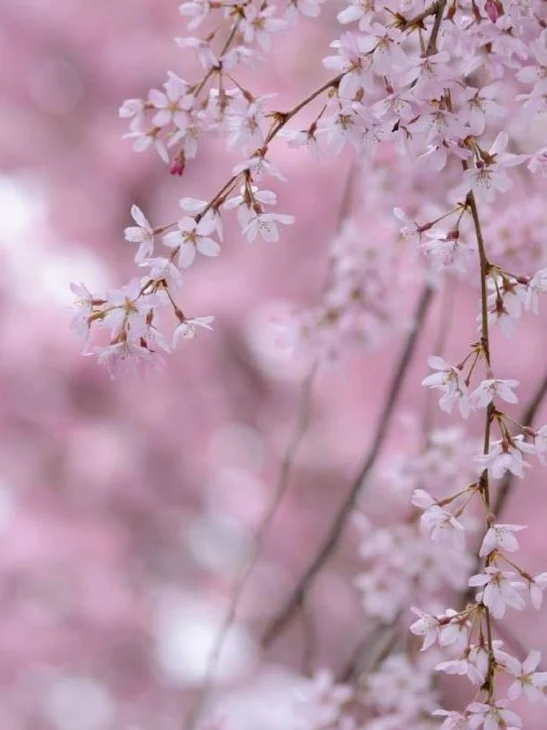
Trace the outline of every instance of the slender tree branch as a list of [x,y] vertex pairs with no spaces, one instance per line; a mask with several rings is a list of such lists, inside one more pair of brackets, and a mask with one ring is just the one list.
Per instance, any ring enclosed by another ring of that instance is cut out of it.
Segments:
[[[467,202],[471,211],[478,247],[480,267],[481,302],[481,350],[487,366],[487,377],[491,377],[490,347],[489,336],[488,307],[487,279],[490,267],[486,253],[484,240],[474,193],[470,191],[467,197]],[[492,701],[494,693],[494,679],[496,664],[494,652],[492,618],[488,606],[484,605],[484,612],[486,628],[488,651],[488,669],[483,688],[488,692],[488,700]],[[489,473],[488,468],[485,468],[480,477],[480,486],[486,511],[486,521],[489,526],[491,507]],[[486,456],[489,452],[492,417],[494,406],[490,402],[486,410],[485,418],[483,452]],[[489,560],[487,556],[485,565],[489,565]]]
[[432,3],[421,12],[409,19],[404,22],[401,27],[401,30],[405,31],[414,28],[418,28],[423,27],[423,22],[428,16],[434,15],[438,12],[439,2],[437,1]]
[[298,584],[280,611],[266,628],[262,638],[262,645],[266,648],[271,644],[292,618],[317,575],[337,545],[346,524],[354,508],[356,501],[365,481],[375,464],[386,436],[391,419],[400,394],[404,378],[414,353],[418,338],[433,298],[433,289],[426,283],[421,292],[413,319],[412,327],[400,355],[377,427],[373,442],[363,464],[356,477],[345,500],[334,517],[327,535]]
[[[212,687],[214,672],[227,634],[234,622],[241,597],[248,580],[255,566],[261,551],[263,539],[288,488],[290,475],[295,456],[308,428],[311,404],[312,389],[320,362],[316,360],[303,383],[298,422],[293,436],[287,447],[281,464],[279,478],[275,491],[275,495],[255,536],[253,551],[247,564],[240,577],[232,596],[229,608],[210,656],[205,675],[204,682],[186,721],[185,728],[189,730],[194,727],[204,707]],[[351,209],[351,196],[355,179],[355,163],[353,163],[346,178],[337,217],[336,230],[340,230]],[[312,615],[304,616],[305,630],[304,663],[311,666],[315,649],[316,641]]]
[[435,14],[435,18],[434,23],[427,47],[426,52],[426,56],[434,55],[437,51],[437,41],[447,0],[439,0]]
[[[433,350],[434,354],[443,357],[447,337],[450,330],[450,326],[454,309],[457,282],[456,278],[447,277],[445,285],[442,294],[441,310],[436,338]],[[430,433],[433,427],[434,417],[434,390],[427,388],[424,398],[424,406],[422,420],[422,429],[425,445],[429,444]]]
[[387,625],[377,622],[356,646],[345,664],[337,676],[337,681],[341,683],[348,683],[359,677],[365,672],[376,670],[380,664],[391,652],[397,643],[398,625],[402,614],[400,612],[391,624]]
[[238,607],[244,590],[261,552],[263,539],[270,526],[280,504],[288,490],[291,468],[296,453],[308,428],[310,412],[312,390],[318,366],[316,361],[303,383],[302,396],[299,416],[296,428],[286,451],[282,462],[278,481],[273,498],[255,535],[252,551],[235,587],[231,599],[229,607],[208,660],[204,680],[187,717],[185,724],[186,730],[191,730],[199,719],[213,685],[214,674],[225,640],[235,620]]

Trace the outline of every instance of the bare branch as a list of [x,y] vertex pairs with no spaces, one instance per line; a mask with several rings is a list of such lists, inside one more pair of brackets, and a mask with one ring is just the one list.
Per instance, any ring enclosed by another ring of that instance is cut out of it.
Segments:
[[270,526],[279,506],[285,495],[288,488],[291,469],[296,453],[308,428],[313,385],[317,371],[318,363],[316,362],[307,376],[303,383],[299,417],[296,428],[284,456],[281,466],[279,478],[273,498],[255,535],[252,551],[235,587],[231,599],[230,604],[208,661],[203,683],[190,710],[185,723],[185,729],[190,730],[194,727],[205,705],[212,687],[216,667],[228,633],[234,623],[240,600],[249,578],[257,562],[261,552],[263,539]]
[[376,461],[384,442],[391,419],[400,394],[404,378],[414,353],[418,338],[433,298],[433,289],[426,283],[421,292],[413,319],[413,324],[401,353],[377,427],[373,442],[363,464],[356,477],[345,500],[339,509],[331,525],[329,532],[303,576],[279,613],[266,628],[262,638],[262,644],[265,648],[269,646],[292,618],[317,575],[337,545],[344,528],[352,512],[359,494]]

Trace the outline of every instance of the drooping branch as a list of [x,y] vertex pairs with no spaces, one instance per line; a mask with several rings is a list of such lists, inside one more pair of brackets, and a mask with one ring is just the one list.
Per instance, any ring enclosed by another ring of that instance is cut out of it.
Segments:
[[279,477],[274,494],[255,536],[251,553],[233,591],[228,609],[207,663],[204,680],[187,717],[184,727],[189,730],[195,726],[202,712],[212,687],[215,671],[227,636],[235,621],[238,607],[245,588],[261,553],[263,540],[286,493],[290,482],[289,480],[295,455],[307,431],[309,422],[312,391],[318,365],[317,361],[303,382],[299,416],[295,430],[282,460]]
[[375,465],[387,434],[389,425],[400,395],[405,375],[410,365],[421,330],[433,299],[434,291],[429,284],[425,284],[420,295],[413,318],[412,326],[400,355],[378,423],[372,444],[362,465],[345,499],[335,516],[326,537],[300,580],[280,611],[273,619],[264,632],[261,645],[266,648],[271,644],[296,613],[303,598],[310,588],[315,578],[336,547],[366,480]]

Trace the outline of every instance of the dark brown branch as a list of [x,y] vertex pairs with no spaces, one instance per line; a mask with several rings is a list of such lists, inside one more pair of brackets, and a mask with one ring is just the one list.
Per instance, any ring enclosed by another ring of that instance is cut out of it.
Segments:
[[420,331],[433,298],[433,289],[426,284],[421,292],[413,319],[412,327],[402,350],[377,427],[373,442],[364,462],[355,479],[345,500],[339,509],[324,541],[293,592],[281,610],[266,628],[262,638],[262,645],[266,648],[271,644],[292,618],[317,575],[337,545],[346,524],[353,510],[358,496],[377,459],[384,442],[392,416],[400,394],[404,378],[414,353]]
[[214,672],[227,636],[235,621],[238,607],[244,590],[252,572],[259,558],[264,537],[269,528],[278,509],[289,487],[291,470],[295,455],[308,429],[312,397],[312,391],[318,366],[317,361],[308,374],[302,385],[302,396],[297,424],[294,433],[288,446],[281,464],[280,473],[273,498],[256,533],[251,553],[234,589],[228,610],[208,660],[203,684],[198,692],[194,703],[191,707],[184,726],[187,730],[191,730],[197,722],[205,705],[213,684]]
[[435,15],[434,23],[426,50],[426,54],[428,57],[437,53],[437,41],[447,0],[439,0]]
[[346,663],[337,676],[337,683],[349,683],[356,680],[366,672],[375,671],[391,652],[396,645],[398,640],[399,621],[401,617],[400,612],[391,625],[386,625],[379,623],[375,624],[366,636],[357,644]]

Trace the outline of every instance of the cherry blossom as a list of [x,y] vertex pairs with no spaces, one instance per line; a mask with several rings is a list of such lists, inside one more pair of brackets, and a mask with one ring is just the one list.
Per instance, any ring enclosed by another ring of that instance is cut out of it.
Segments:
[[466,717],[458,712],[439,709],[433,712],[434,715],[443,717],[445,718],[441,726],[441,730],[470,730],[470,726],[467,721]]
[[[417,334],[425,319],[407,312],[410,291],[419,283],[428,295],[459,282],[480,331],[457,365],[451,365],[441,354],[450,351],[442,336],[461,326],[449,313],[437,341],[439,355],[427,358],[431,371],[421,385],[440,391],[440,410],[467,419],[473,410],[483,423],[483,443],[442,433],[429,411],[412,436],[421,444],[412,457],[389,454],[390,466],[377,477],[381,498],[361,507],[367,516],[377,510],[379,519],[362,520],[358,553],[366,568],[352,580],[360,592],[363,616],[398,638],[409,604],[420,603],[409,631],[424,640],[419,654],[413,642],[393,641],[367,671],[352,666],[356,687],[337,682],[328,668],[303,681],[297,724],[306,730],[353,730],[365,723],[371,730],[428,729],[434,716],[442,719],[442,730],[511,730],[523,724],[501,696],[500,673],[512,677],[508,698],[543,699],[547,675],[539,670],[540,653],[532,649],[522,663],[505,651],[496,631],[508,608],[541,607],[547,572],[532,577],[520,559],[517,534],[525,528],[495,506],[492,480],[511,474],[523,478],[530,454],[547,461],[547,425],[535,430],[524,418],[499,408],[517,404],[517,380],[495,378],[498,368],[493,329],[520,337],[526,312],[538,314],[541,294],[547,293],[545,234],[547,230],[542,191],[547,156],[530,131],[530,115],[547,109],[546,10],[537,2],[490,0],[427,3],[421,0],[350,0],[335,10],[341,33],[324,59],[319,52],[314,65],[331,73],[297,100],[260,88],[257,66],[272,62],[272,43],[297,23],[315,23],[326,5],[322,0],[289,0],[279,8],[267,1],[197,0],[179,5],[189,33],[176,38],[179,53],[194,60],[187,80],[170,71],[162,87],[126,101],[119,109],[136,152],[153,147],[184,186],[181,220],[153,227],[137,204],[130,209],[135,225],[125,229],[125,240],[138,244],[135,261],[142,275],[98,298],[80,284],[71,288],[79,299],[72,326],[86,338],[85,351],[113,373],[164,365],[163,355],[212,326],[215,316],[188,317],[192,275],[202,276],[204,295],[217,289],[211,259],[238,243],[228,220],[232,216],[245,240],[275,242],[297,217],[276,211],[278,193],[261,187],[264,177],[290,184],[294,149],[306,146],[332,173],[342,152],[355,163],[328,252],[327,281],[312,303],[292,308],[288,327],[296,354],[305,351],[330,367],[350,343],[366,351],[402,334]],[[440,709],[434,671],[469,678],[471,703],[457,711]],[[215,179],[223,166],[222,147],[234,156],[220,181],[204,180],[206,191],[193,198],[194,169],[214,162]],[[459,610],[445,608],[443,589],[457,590]],[[203,684],[205,694],[216,691],[213,668]],[[404,450],[405,439],[398,433],[389,444]],[[289,142],[277,159],[275,150],[280,136]],[[157,255],[155,239],[161,237],[165,255]],[[308,594],[300,599],[299,609],[307,608]],[[476,540],[465,540],[467,530],[476,532]],[[202,266],[191,268],[199,252]],[[330,184],[336,199],[339,181]],[[465,588],[477,588],[471,600]]]
[[543,591],[547,586],[547,572],[535,576],[532,578],[527,577],[527,587],[530,593],[530,599],[533,606],[537,611],[541,608],[543,600]]
[[431,240],[420,245],[420,249],[432,262],[433,268],[438,271],[447,269],[463,273],[467,273],[470,263],[470,258],[472,251],[460,238],[459,231],[454,229],[448,230],[435,229],[425,232],[425,236]]
[[421,649],[423,652],[439,640],[440,626],[438,619],[433,616],[427,614],[415,607],[410,608],[415,614],[419,616],[419,619],[410,626],[410,630],[413,634],[424,637],[424,641]]
[[289,19],[293,17],[295,13],[299,13],[307,17],[314,18],[318,17],[321,11],[321,5],[326,0],[290,0],[289,5],[286,12]]
[[140,279],[134,278],[128,285],[116,290],[112,289],[107,291],[102,320],[102,326],[110,329],[112,337],[117,337],[123,331],[130,331],[133,338],[141,334],[146,325],[146,316],[151,306],[154,302],[154,297],[148,296],[141,296],[142,285]]
[[202,328],[212,330],[211,324],[214,320],[214,316],[207,316],[205,317],[200,317],[187,319],[183,319],[181,323],[176,328],[173,335],[173,348],[175,348],[180,338],[187,339],[191,339],[196,336],[198,328]]
[[522,581],[516,580],[516,573],[509,571],[504,571],[492,565],[486,567],[483,573],[472,576],[469,581],[469,586],[485,586],[480,594],[482,602],[489,608],[494,618],[503,618],[507,606],[517,609],[522,609],[525,604],[522,593],[526,586]]
[[468,390],[461,370],[447,363],[443,358],[436,356],[432,356],[428,358],[428,363],[430,367],[438,372],[432,374],[428,376],[422,381],[422,385],[441,390],[444,393],[439,402],[440,407],[449,414],[452,410],[453,406],[456,402],[464,419],[469,416],[471,409],[468,394]]
[[535,452],[541,464],[545,465],[547,462],[547,425],[545,425],[540,428],[532,433]]
[[522,727],[522,720],[517,714],[507,708],[507,701],[501,700],[491,704],[476,702],[471,703],[468,707],[469,715],[469,726],[474,730],[482,725],[485,730],[514,730]]
[[278,32],[286,28],[287,23],[284,19],[271,17],[277,12],[275,6],[262,6],[250,4],[245,7],[244,14],[240,26],[245,43],[249,44],[256,41],[263,50],[269,50],[271,46],[271,39],[270,34]]
[[70,288],[76,298],[74,305],[76,312],[73,317],[71,322],[71,326],[80,337],[87,338],[90,326],[89,317],[93,313],[94,300],[93,296],[84,284],[71,283]]
[[151,119],[155,127],[161,128],[171,124],[180,129],[184,129],[187,125],[188,117],[187,112],[194,106],[194,99],[192,95],[189,91],[190,88],[187,82],[171,72],[169,72],[169,77],[164,86],[165,92],[161,92],[156,90],[151,90],[148,95],[148,101],[154,108],[155,112]]
[[496,398],[499,398],[504,401],[510,403],[515,403],[519,400],[512,390],[519,385],[519,381],[513,380],[487,379],[482,382],[469,396],[470,405],[474,408],[484,408]]
[[526,529],[526,526],[518,525],[495,524],[487,531],[479,551],[479,557],[487,556],[495,550],[500,550],[510,552],[514,552],[519,549],[519,545],[514,533]]
[[110,344],[105,347],[92,347],[83,354],[90,355],[96,355],[98,364],[106,366],[111,378],[129,373],[133,374],[143,372],[143,368],[152,367],[156,369],[163,366],[165,361],[158,354],[143,346],[134,342],[124,340]]
[[505,192],[509,190],[513,184],[509,177],[505,168],[520,164],[523,160],[523,156],[511,155],[504,152],[508,142],[508,135],[504,132],[500,132],[487,152],[481,151],[476,156],[474,165],[464,172],[464,181],[458,191],[464,193],[472,190],[484,201],[491,203],[495,200],[496,191]]
[[547,268],[539,271],[534,274],[528,283],[526,290],[526,300],[525,305],[527,310],[537,314],[539,310],[539,294],[543,294],[547,293]]
[[154,243],[154,230],[148,220],[138,206],[133,205],[131,209],[131,215],[137,226],[135,227],[127,227],[124,232],[125,239],[130,242],[139,244],[135,260],[138,264],[146,258],[150,257],[153,251]]
[[277,228],[277,224],[288,225],[294,223],[294,216],[285,214],[266,212],[256,212],[251,218],[243,230],[243,235],[247,238],[248,242],[252,243],[258,235],[265,241],[270,242],[274,242],[279,240],[279,232]]
[[508,690],[508,695],[509,699],[514,700],[518,698],[523,691],[528,700],[535,702],[539,700],[546,701],[547,697],[543,691],[547,684],[547,672],[536,671],[541,661],[541,656],[540,652],[536,650],[531,650],[524,661],[510,672],[515,675],[515,680]]
[[167,234],[163,237],[163,243],[174,249],[178,265],[185,269],[189,268],[193,263],[198,252],[207,257],[217,257],[220,252],[220,246],[210,235],[217,229],[216,222],[209,218],[202,218],[198,223],[196,218],[184,217],[177,223],[177,230]]
[[478,455],[474,458],[478,465],[479,471],[487,468],[495,479],[500,478],[508,471],[517,476],[524,478],[524,469],[529,467],[528,463],[523,460],[523,453],[534,453],[535,450],[533,446],[524,442],[523,436],[519,435],[512,438],[510,442],[503,440],[494,441],[490,445],[488,454]]

